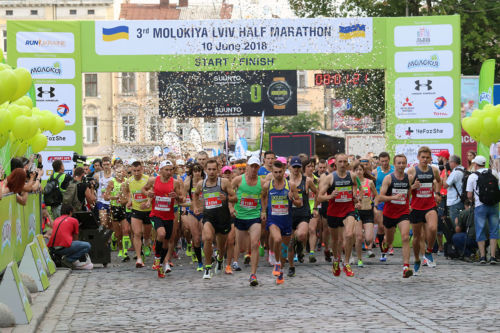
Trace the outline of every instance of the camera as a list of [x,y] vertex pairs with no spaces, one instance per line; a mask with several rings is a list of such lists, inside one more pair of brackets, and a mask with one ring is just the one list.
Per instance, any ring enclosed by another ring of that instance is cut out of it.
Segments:
[[82,183],[87,184],[88,184],[89,188],[96,190],[98,189],[99,185],[92,176],[85,175],[82,179]]
[[87,156],[81,155],[77,154],[79,153],[74,152],[73,157],[73,162],[77,163],[81,162],[79,163],[85,163],[87,159]]

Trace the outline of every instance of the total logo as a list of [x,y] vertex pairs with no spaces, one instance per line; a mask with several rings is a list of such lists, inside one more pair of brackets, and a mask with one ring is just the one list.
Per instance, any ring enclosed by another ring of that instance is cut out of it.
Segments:
[[67,104],[62,104],[57,107],[57,114],[62,117],[66,116],[69,112],[70,111],[69,108]]
[[36,66],[31,68],[30,72],[32,76],[42,75],[49,74],[60,76],[62,75],[62,67],[60,62],[56,61],[50,66]]
[[442,96],[438,97],[434,100],[434,106],[439,110],[443,109],[447,104],[447,100]]
[[410,60],[407,65],[407,68],[410,70],[416,68],[439,68],[440,66],[440,62],[438,54],[434,54],[430,56],[431,57]]
[[416,43],[418,45],[426,45],[430,44],[431,40],[431,36],[430,29],[429,29],[425,27],[421,27],[417,30],[417,34]]

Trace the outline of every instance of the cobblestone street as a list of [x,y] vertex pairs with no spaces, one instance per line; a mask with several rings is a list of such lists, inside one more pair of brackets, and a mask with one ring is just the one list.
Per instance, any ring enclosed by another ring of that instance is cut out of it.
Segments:
[[151,269],[152,258],[148,258],[146,268],[136,269],[133,262],[121,263],[115,261],[106,268],[99,265],[92,271],[72,271],[39,328],[41,332],[65,331],[80,332],[98,331],[135,332],[166,331],[240,332],[257,331],[323,332],[328,331],[391,331],[414,330],[430,332],[441,331],[499,331],[500,286],[499,282],[500,266],[469,264],[437,257],[437,269],[423,267],[418,276],[403,280],[401,272],[401,255],[398,251],[386,264],[379,263],[378,258],[366,259],[364,268],[352,267],[357,276],[350,278],[345,276],[335,277],[331,274],[331,266],[321,257],[317,264],[297,264],[297,276],[291,278],[285,277],[285,285],[276,285],[269,266],[262,259],[258,270],[259,286],[254,289],[248,286],[249,266],[231,275],[216,275],[210,280],[202,280],[202,272],[196,272],[185,256],[174,261],[175,267],[165,279],[158,279]]

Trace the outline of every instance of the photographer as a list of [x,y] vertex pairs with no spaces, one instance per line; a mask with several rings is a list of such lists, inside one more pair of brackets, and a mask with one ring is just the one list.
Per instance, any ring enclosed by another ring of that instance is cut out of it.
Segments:
[[63,171],[65,171],[63,162],[60,160],[55,160],[52,164],[53,172],[48,181],[48,183],[55,179],[58,183],[58,187],[54,187],[50,190],[44,191],[44,199],[51,208],[51,216],[53,220],[61,215],[60,211],[62,202],[57,202],[60,200],[52,200],[48,203],[48,198],[53,196],[56,197],[55,193],[50,193],[52,192],[59,191],[62,197],[69,184],[72,178]]
[[84,181],[84,169],[81,167],[77,167],[74,171],[74,176],[63,195],[63,203],[72,206],[75,212],[88,210],[86,209],[86,205],[92,207],[95,203],[96,199],[95,193],[94,186],[93,182]]

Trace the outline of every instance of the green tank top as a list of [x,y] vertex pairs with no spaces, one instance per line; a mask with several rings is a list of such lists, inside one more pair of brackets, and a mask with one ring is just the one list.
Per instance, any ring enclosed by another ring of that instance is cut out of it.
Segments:
[[132,208],[133,210],[142,211],[149,211],[152,209],[141,209],[140,207],[141,203],[147,200],[146,196],[142,194],[141,190],[146,184],[148,182],[149,176],[143,174],[141,178],[138,182],[133,176],[129,178],[129,187],[132,198]]
[[[117,196],[119,195],[121,191],[121,187],[123,183],[123,182],[121,183],[116,180],[117,179],[113,177],[111,181],[113,182],[113,189],[111,192],[111,196]],[[111,207],[112,206],[121,206],[121,204],[117,201],[119,200],[110,200]]]
[[237,195],[238,201],[235,206],[236,213],[238,219],[247,220],[253,219],[260,218],[261,210],[261,194],[262,190],[261,181],[260,177],[257,177],[257,184],[254,186],[249,186],[246,181],[245,175],[243,175],[241,183],[237,191]]

